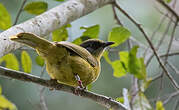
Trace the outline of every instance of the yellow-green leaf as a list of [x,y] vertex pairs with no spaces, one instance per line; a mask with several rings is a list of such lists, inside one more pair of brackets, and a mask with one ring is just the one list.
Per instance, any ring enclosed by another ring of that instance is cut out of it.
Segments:
[[31,2],[27,4],[24,8],[24,10],[31,14],[38,15],[44,12],[48,9],[48,4],[45,2],[41,1],[37,1],[35,2]]
[[26,51],[22,51],[21,55],[21,59],[22,67],[24,71],[24,72],[29,73],[31,72],[32,64],[32,63],[31,59],[29,55]]
[[126,41],[131,35],[130,31],[127,29],[121,26],[122,27],[117,27],[113,28],[111,32],[109,33],[108,37],[108,41],[112,41],[116,43],[111,46],[113,47],[118,46],[120,44]]
[[56,0],[54,1],[58,1],[61,2],[66,0]]
[[129,56],[129,52],[121,51],[123,52],[119,52],[120,60],[123,65],[124,69],[128,72],[129,72],[128,68]]
[[165,109],[162,102],[161,101],[157,101],[156,104],[156,110],[165,110]]
[[89,90],[90,92],[92,88],[92,84],[91,84],[87,85],[88,92]]
[[173,0],[163,0],[167,3],[169,3]]
[[124,98],[123,97],[120,97],[116,98],[116,101],[121,102],[119,103],[124,103]]
[[19,70],[19,64],[17,59],[15,55],[11,53],[10,53],[6,55],[1,58],[0,59],[0,64],[3,62],[5,62],[6,65],[5,65],[7,68],[15,70]]
[[55,30],[55,31],[52,32],[52,40],[55,41],[60,42],[58,41],[63,41],[67,40],[68,36],[68,32],[67,28],[72,26],[69,24],[67,25],[66,25],[60,28]]
[[73,43],[77,44],[78,45],[79,45],[84,41],[88,39],[90,39],[90,37],[86,36],[82,36],[78,38],[73,41]]
[[100,30],[100,25],[96,24],[98,25],[94,25],[89,27],[83,27],[85,26],[79,28],[81,29],[85,29],[85,31],[84,31],[82,36],[87,36],[94,39],[95,38],[97,38],[99,34]]
[[107,63],[111,64],[112,63],[108,56],[108,52],[106,51],[104,51],[103,56],[107,62]]
[[37,56],[35,60],[36,62],[39,66],[43,66],[44,64],[44,60],[41,56]]
[[0,110],[17,110],[16,106],[2,95],[0,95]]
[[6,9],[3,5],[3,4],[0,3],[0,29],[5,30],[9,28],[10,26],[11,28],[11,17],[7,10]]
[[117,61],[112,62],[112,67],[114,72],[113,73],[114,76],[117,77],[121,77],[126,75],[127,73],[128,72],[124,69],[123,65],[120,60],[115,60]]

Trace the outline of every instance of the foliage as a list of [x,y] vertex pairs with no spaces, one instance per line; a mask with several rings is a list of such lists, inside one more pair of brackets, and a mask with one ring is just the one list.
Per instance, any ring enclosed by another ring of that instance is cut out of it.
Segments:
[[22,67],[24,71],[24,72],[29,73],[31,72],[32,64],[32,63],[31,59],[29,55],[26,51],[22,51],[21,54],[21,61]]
[[52,40],[55,41],[59,41],[57,42],[62,41],[63,41],[67,40],[68,36],[68,32],[67,28],[71,27],[71,25],[69,24],[67,25],[65,25],[58,29],[57,29],[52,32]]
[[48,9],[48,4],[45,2],[41,1],[37,1],[35,2],[31,2],[27,4],[24,8],[24,10],[31,14],[38,15],[44,12]]
[[5,62],[6,65],[5,65],[7,68],[15,70],[19,70],[19,64],[17,59],[15,55],[11,53],[10,53],[6,55],[1,58],[0,59],[0,64],[3,62]]
[[0,110],[17,110],[16,106],[2,95],[2,88],[0,85]]
[[11,17],[7,10],[6,9],[3,4],[0,3],[0,29],[4,30],[9,28],[10,26],[11,28]]

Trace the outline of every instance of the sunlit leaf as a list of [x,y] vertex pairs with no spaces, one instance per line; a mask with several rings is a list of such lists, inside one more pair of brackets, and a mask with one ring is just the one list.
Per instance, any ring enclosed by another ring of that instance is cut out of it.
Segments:
[[169,3],[173,0],[163,0],[167,3]]
[[27,4],[24,8],[24,10],[31,14],[38,15],[44,12],[48,9],[48,4],[45,2],[41,1],[37,1],[35,2],[31,2]]
[[0,110],[17,110],[16,106],[2,95],[0,95]]
[[77,44],[78,45],[79,45],[84,41],[88,39],[90,39],[90,37],[86,36],[82,36],[78,38],[73,41],[73,43]]
[[99,34],[100,30],[100,25],[96,24],[98,25],[94,25],[89,27],[80,27],[80,29],[85,29],[85,31],[84,31],[82,36],[87,36],[91,38],[97,38]]
[[108,56],[108,52],[106,51],[104,51],[103,56],[105,59],[107,63],[111,64],[112,63],[109,58]]
[[141,92],[138,92],[138,93],[134,99],[136,99],[132,102],[134,102],[133,107],[134,110],[152,110],[152,108],[148,100],[145,95]]
[[121,77],[126,75],[127,73],[123,66],[123,65],[120,60],[115,60],[117,61],[112,62],[112,67],[114,72],[113,73],[114,76],[117,77]]
[[120,44],[126,41],[131,35],[130,31],[127,29],[121,26],[122,27],[117,27],[113,28],[111,32],[109,33],[108,37],[108,41],[112,41],[116,43],[111,46],[113,47],[118,46]]
[[87,87],[88,91],[91,91],[92,88],[92,84],[89,84]]
[[29,55],[26,51],[22,51],[21,55],[21,59],[22,67],[24,71],[24,72],[29,73],[31,72],[32,64],[32,63],[31,59]]
[[78,45],[82,43],[84,41],[88,39],[91,39],[98,38],[99,35],[100,27],[99,25],[94,25],[90,27],[80,27],[80,29],[85,29],[85,30],[82,35],[83,36],[79,37],[72,42]]
[[124,98],[123,97],[120,97],[116,98],[116,101],[121,102],[119,103],[124,103]]
[[58,1],[61,2],[66,0],[56,0],[54,1]]
[[138,59],[140,58],[137,58],[137,52],[138,46],[134,46],[131,50],[129,54],[129,60],[128,64],[129,72],[139,79],[145,79],[146,77],[146,70],[144,62],[144,59],[142,58]]
[[7,10],[6,9],[3,5],[3,4],[0,3],[0,29],[5,30],[9,28],[10,26],[11,28],[11,17]]
[[57,41],[60,42],[58,41],[63,41],[67,40],[68,36],[68,32],[67,28],[72,26],[69,24],[67,25],[66,25],[60,28],[55,30],[55,31],[52,32],[52,39],[53,41]]
[[128,68],[129,56],[129,52],[121,51],[123,52],[119,52],[120,60],[123,65],[124,69],[128,72],[129,72]]
[[161,101],[157,101],[156,104],[156,110],[165,110],[165,109],[162,102]]
[[6,55],[1,58],[0,59],[0,64],[3,62],[5,62],[6,65],[5,65],[7,68],[15,70],[19,70],[19,64],[17,59],[15,55],[11,53],[10,53]]
[[37,56],[35,60],[36,62],[39,66],[43,66],[44,64],[44,60],[41,56]]

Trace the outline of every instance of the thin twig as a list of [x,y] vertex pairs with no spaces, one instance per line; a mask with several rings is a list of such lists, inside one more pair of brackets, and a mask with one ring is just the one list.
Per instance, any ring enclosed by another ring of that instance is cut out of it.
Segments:
[[169,56],[167,57],[171,56],[175,56],[179,55],[179,52],[174,52],[172,53],[171,53],[160,55],[161,59],[163,57]]
[[[22,72],[9,69],[0,66],[0,75],[3,76],[9,77],[15,79],[27,82],[31,82],[39,85],[54,89],[55,90],[63,91],[66,92],[71,93],[75,95],[76,88],[66,85],[55,82],[51,80],[46,80],[41,78],[37,76],[35,76],[31,74],[29,74]],[[109,97],[101,95],[91,92],[84,90],[78,90],[78,92],[79,96],[90,99],[107,108],[110,109],[110,108],[116,110],[126,110],[128,109],[124,106],[126,105],[121,104],[121,103],[116,101]]]
[[169,6],[162,0],[155,0],[157,1],[164,7],[174,15],[177,20],[179,20],[179,17],[177,13]]
[[15,21],[13,25],[16,25],[21,13],[23,10],[25,4],[27,0],[24,0],[19,10],[15,19]]
[[163,102],[164,105],[168,103],[170,100],[178,95],[179,95],[179,91],[177,91],[175,92],[170,94]]
[[117,15],[117,12],[116,12],[114,4],[112,4],[113,14],[114,14],[114,18],[117,22],[117,24],[121,25],[122,27],[123,25]]
[[175,68],[175,66],[171,63],[168,61],[167,62],[168,66],[177,74],[179,75],[179,70],[178,72],[177,68]]
[[155,49],[152,43],[147,35],[143,29],[140,24],[139,24],[130,16],[124,11],[126,10],[123,10],[116,2],[116,5],[115,5],[127,18],[131,20],[142,33],[147,41],[154,54],[156,57],[159,64],[164,71],[167,76],[171,81],[174,87],[178,90],[179,90],[179,87],[177,83],[171,75],[167,70],[166,68],[160,59],[156,51],[155,50]]

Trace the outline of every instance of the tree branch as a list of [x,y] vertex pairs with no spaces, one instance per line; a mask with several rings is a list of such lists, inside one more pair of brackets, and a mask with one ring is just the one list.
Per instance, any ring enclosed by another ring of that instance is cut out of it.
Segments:
[[[58,83],[50,80],[46,80],[36,76],[22,72],[9,69],[5,68],[0,66],[0,75],[3,76],[4,76],[15,79],[27,82],[30,82],[43,86],[57,90],[66,92],[71,93],[75,95],[77,94],[74,94],[76,90],[75,88],[70,86]],[[90,99],[96,102],[109,109],[112,108],[114,110],[127,110],[127,108],[122,104],[112,99],[112,98],[97,94],[95,94],[95,93],[84,90],[78,90],[79,96]]]
[[0,57],[22,46],[22,44],[10,41],[9,37],[13,35],[15,35],[21,32],[30,32],[42,37],[46,35],[47,35],[54,30],[59,28],[64,25],[68,24],[73,21],[101,7],[107,4],[114,2],[114,0],[70,0],[66,2],[65,2],[62,4],[45,12],[42,14],[22,23],[12,27],[5,31],[1,33],[0,34]]

